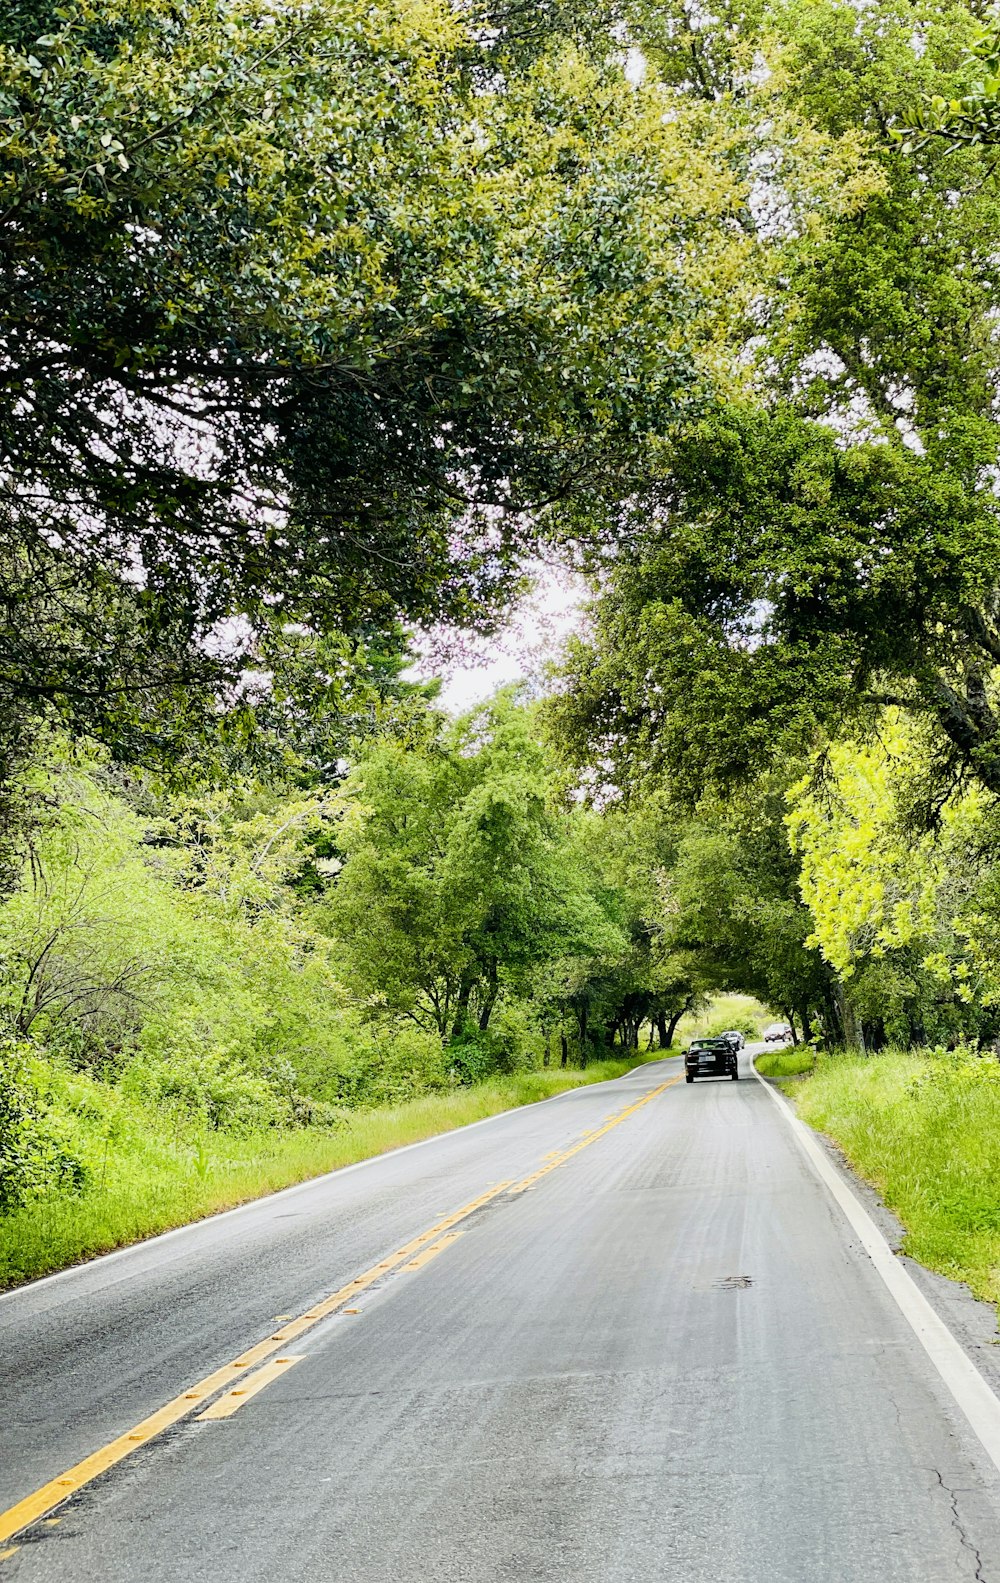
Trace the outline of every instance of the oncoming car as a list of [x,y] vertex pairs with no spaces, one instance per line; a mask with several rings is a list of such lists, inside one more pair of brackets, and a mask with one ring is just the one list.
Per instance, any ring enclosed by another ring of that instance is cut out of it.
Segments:
[[792,1038],[792,1030],[786,1023],[773,1023],[764,1028],[763,1037],[766,1042],[773,1043],[783,1043]]
[[738,1047],[732,1036],[723,1035],[716,1037],[693,1040],[685,1055],[685,1081],[691,1084],[697,1076],[728,1076],[734,1081],[738,1080]]

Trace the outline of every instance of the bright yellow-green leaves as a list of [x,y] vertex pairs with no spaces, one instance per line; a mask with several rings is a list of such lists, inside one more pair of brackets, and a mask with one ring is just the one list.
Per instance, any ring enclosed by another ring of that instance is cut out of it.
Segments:
[[[939,829],[919,831],[907,817],[905,805],[909,782],[926,771],[926,742],[890,710],[876,741],[842,741],[825,752],[821,773],[814,770],[790,790],[787,823],[791,843],[801,862],[800,889],[813,918],[812,941],[846,984],[862,966],[907,949],[929,974],[964,1003],[987,995],[984,952],[976,950],[969,851],[989,812],[986,798],[976,787],[948,800],[941,809]],[[1000,959],[989,970],[996,975]]]

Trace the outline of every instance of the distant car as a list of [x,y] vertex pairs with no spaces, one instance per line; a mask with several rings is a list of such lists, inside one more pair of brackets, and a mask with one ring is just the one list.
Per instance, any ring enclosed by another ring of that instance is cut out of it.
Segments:
[[698,1039],[692,1042],[685,1054],[685,1081],[691,1084],[697,1076],[728,1076],[734,1081],[738,1080],[738,1049],[731,1037],[720,1037]]
[[773,1023],[764,1029],[763,1037],[766,1042],[785,1042],[792,1037],[792,1029],[785,1023]]
[[744,1048],[746,1042],[744,1034],[738,1030],[726,1030],[719,1037],[731,1040],[735,1042],[737,1050]]

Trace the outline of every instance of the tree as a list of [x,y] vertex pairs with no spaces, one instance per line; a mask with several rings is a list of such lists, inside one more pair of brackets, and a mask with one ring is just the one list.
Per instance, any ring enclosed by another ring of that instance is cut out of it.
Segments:
[[806,1037],[816,1023],[834,1043],[842,1037],[843,1021],[837,998],[837,980],[811,940],[812,918],[800,895],[800,864],[790,847],[785,823],[787,779],[773,775],[722,806],[709,800],[679,826],[676,860],[668,881],[669,938],[675,949],[689,953],[698,964],[705,987],[744,992],[777,1009]]
[[[712,125],[732,128],[733,147],[770,174],[745,218],[756,239],[742,311],[730,317],[730,360],[743,388],[683,432],[626,528],[626,542],[602,581],[593,639],[571,652],[564,727],[632,775],[647,763],[666,767],[692,802],[706,784],[731,785],[846,728],[874,730],[883,707],[892,702],[933,724],[942,782],[970,772],[992,791],[1000,790],[1000,714],[994,676],[1000,656],[1000,525],[994,480],[1000,434],[994,416],[999,351],[992,329],[998,284],[995,176],[982,149],[931,146],[905,157],[884,132],[920,89],[955,81],[974,25],[966,7],[892,3],[864,13],[825,2],[729,11],[699,25],[696,72],[682,34],[662,47],[681,99],[697,97]],[[794,188],[795,153],[762,116],[762,91],[808,133],[855,142],[866,177],[851,206],[832,209],[819,224],[785,198]],[[759,91],[747,63],[755,48],[774,63],[771,77]],[[718,94],[699,79],[715,62],[721,75]]]
[[579,1036],[582,1049],[586,1033],[609,1046],[636,1048],[643,1023],[655,1027],[661,1048],[670,1048],[679,1019],[701,1002],[705,981],[697,958],[674,947],[668,897],[671,870],[676,858],[676,824],[656,796],[591,810],[577,821],[576,837],[595,898],[618,932],[620,943],[613,951],[606,945],[585,967],[579,963],[570,1002],[579,1022],[582,1011],[587,1017]]
[[807,776],[792,789],[787,823],[800,867],[799,887],[812,919],[811,940],[835,974],[847,1026],[870,1050],[888,1042],[905,1046],[993,1036],[996,1017],[995,934],[990,923],[996,884],[996,821],[993,803],[976,786],[940,804],[934,829],[914,825],[912,809],[928,771],[926,738],[889,710],[876,743],[836,743],[827,753],[821,778]]
[[344,946],[346,980],[375,1015],[381,1010],[434,1028],[443,1039],[461,1035],[471,1024],[485,1034],[500,996],[530,996],[540,967],[557,959],[586,955],[617,938],[584,884],[569,842],[569,815],[559,807],[556,784],[526,712],[503,696],[420,748],[383,740],[362,757],[343,789],[350,807],[339,838],[345,861],[329,906],[329,926]]
[[648,531],[635,564],[622,563],[597,603],[593,638],[570,647],[568,667],[573,689],[558,706],[567,730],[626,770],[659,761],[694,795],[705,783],[736,784],[788,752],[799,753],[849,720],[858,729],[873,723],[886,703],[898,704],[936,723],[943,764],[972,770],[991,790],[1000,790],[1000,740],[991,672],[1000,650],[1000,513],[986,480],[972,488],[928,459],[885,445],[844,447],[830,430],[785,409],[769,414],[744,407],[721,412],[689,432],[674,450],[672,476],[661,488],[659,529]]
[[0,22],[0,724],[48,714],[113,741],[121,755],[172,751],[197,726],[210,728],[217,689],[233,685],[269,630],[300,622],[318,633],[390,626],[400,617],[483,621],[509,591],[542,515],[572,501],[576,526],[631,484],[637,455],[685,407],[693,376],[681,329],[686,297],[676,277],[676,217],[657,202],[655,109],[624,80],[615,42],[565,9],[556,24],[526,29],[516,5],[489,24],[444,5],[376,9],[345,0],[301,0],[277,10],[264,0],[142,0],[60,8],[43,0],[14,0]]

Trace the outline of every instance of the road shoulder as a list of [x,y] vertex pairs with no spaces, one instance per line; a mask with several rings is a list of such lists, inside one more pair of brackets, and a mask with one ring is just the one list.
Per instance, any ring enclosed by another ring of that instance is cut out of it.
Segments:
[[[804,1123],[832,1168],[858,1199],[918,1289],[951,1333],[996,1395],[1000,1399],[1000,1330],[996,1308],[991,1302],[975,1297],[967,1285],[933,1271],[902,1252],[907,1230],[897,1216],[886,1206],[875,1188],[854,1169],[838,1145],[827,1135]],[[794,1094],[794,1081],[769,1078],[757,1071],[756,1057],[752,1057],[756,1079],[780,1096],[781,1103],[800,1121],[789,1090]]]

